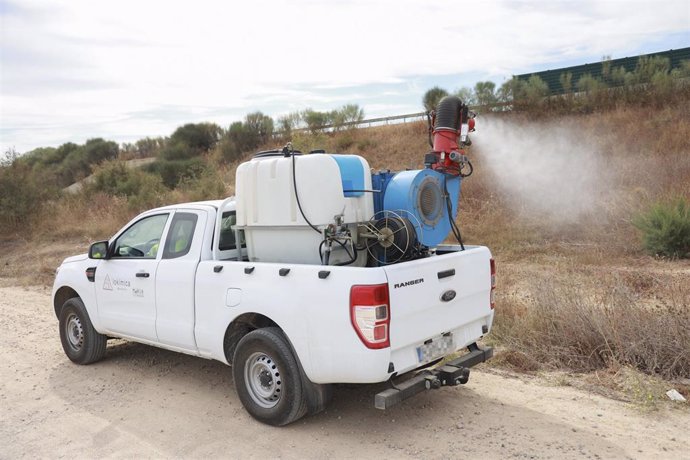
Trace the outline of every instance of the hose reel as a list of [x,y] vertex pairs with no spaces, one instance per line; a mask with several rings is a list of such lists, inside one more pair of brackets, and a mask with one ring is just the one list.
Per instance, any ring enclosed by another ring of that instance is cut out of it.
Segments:
[[359,236],[365,240],[365,246],[371,258],[379,265],[386,265],[395,263],[407,258],[414,254],[416,249],[419,245],[415,228],[410,219],[403,217],[404,211],[398,212],[385,210],[377,213],[367,222],[360,226]]

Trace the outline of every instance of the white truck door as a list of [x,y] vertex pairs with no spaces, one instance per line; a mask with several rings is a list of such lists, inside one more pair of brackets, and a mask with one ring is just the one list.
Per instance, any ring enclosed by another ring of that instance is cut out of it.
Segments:
[[170,213],[161,213],[143,217],[130,226],[109,246],[109,259],[101,261],[96,272],[95,282],[98,310],[102,323],[106,330],[118,333],[130,337],[156,341],[157,337],[155,324],[156,316],[155,278],[162,251],[158,249]]
[[194,297],[195,287],[195,276],[200,257],[207,220],[207,212],[200,210],[177,210],[174,215],[168,230],[156,276],[156,304],[157,308],[156,325],[159,343],[191,351],[196,351],[196,343],[194,335],[195,313]]

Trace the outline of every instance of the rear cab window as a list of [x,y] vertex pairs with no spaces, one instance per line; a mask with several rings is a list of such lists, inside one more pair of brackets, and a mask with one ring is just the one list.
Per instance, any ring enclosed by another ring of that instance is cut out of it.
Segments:
[[[219,249],[222,251],[237,249],[236,234],[234,227],[236,223],[236,211],[227,211],[222,214],[222,217],[219,244]],[[240,230],[240,243],[242,248],[246,247],[244,232]]]
[[180,212],[176,212],[172,220],[166,239],[163,255],[163,259],[172,259],[182,257],[189,253],[192,243],[198,219],[198,215],[194,213]]

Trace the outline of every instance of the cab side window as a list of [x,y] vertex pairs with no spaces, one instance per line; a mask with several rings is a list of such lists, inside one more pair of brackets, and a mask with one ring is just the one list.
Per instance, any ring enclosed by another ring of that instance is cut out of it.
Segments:
[[189,253],[191,246],[198,218],[197,214],[179,212],[174,215],[167,237],[163,257],[165,259],[171,259],[181,257]]
[[158,214],[160,215],[148,216],[138,221],[131,226],[121,235],[115,240],[111,256],[113,258],[133,258],[154,259],[156,258],[161,237],[169,215],[167,214]]

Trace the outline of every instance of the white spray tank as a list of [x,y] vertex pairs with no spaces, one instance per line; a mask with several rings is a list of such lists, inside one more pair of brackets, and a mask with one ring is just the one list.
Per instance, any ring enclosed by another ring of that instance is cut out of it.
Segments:
[[[366,252],[356,253],[357,224],[371,219],[374,213],[370,169],[366,159],[355,155],[339,155],[315,153],[303,155],[285,150],[256,154],[253,159],[240,165],[236,171],[236,196],[237,230],[244,230],[249,261],[315,264],[350,264],[363,267],[367,260]],[[323,245],[325,241],[339,241],[339,244]],[[325,238],[334,234],[337,238]]]

